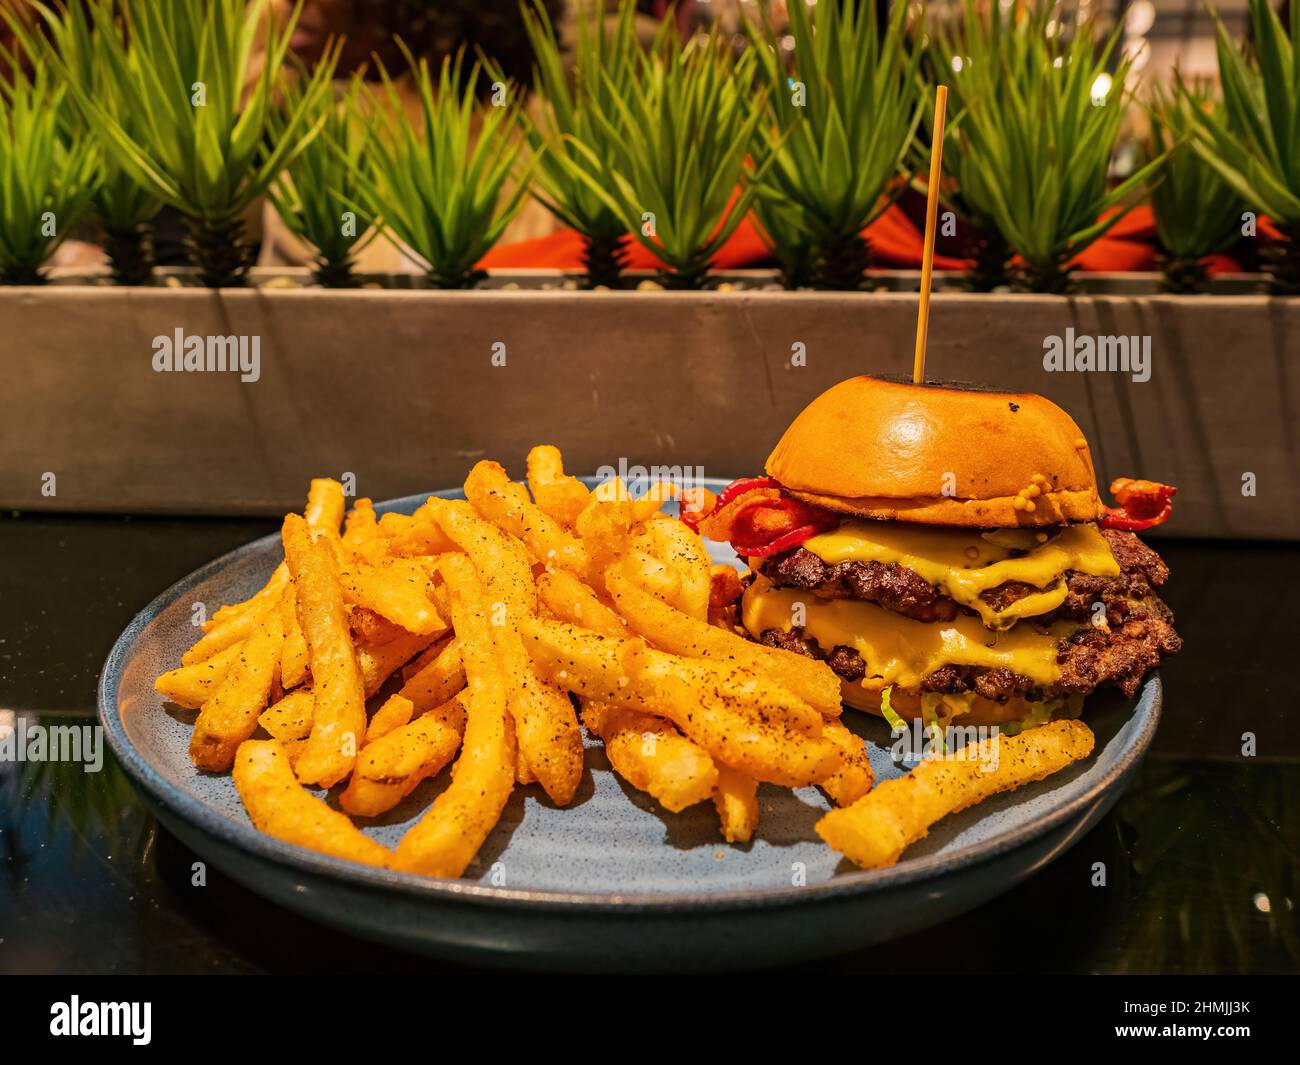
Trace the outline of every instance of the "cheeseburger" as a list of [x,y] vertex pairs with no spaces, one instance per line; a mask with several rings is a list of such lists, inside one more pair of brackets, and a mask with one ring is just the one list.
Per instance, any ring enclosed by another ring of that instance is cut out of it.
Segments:
[[740,600],[739,621],[754,640],[826,661],[841,679],[845,702],[860,709],[936,721],[1026,727],[1059,716],[1077,716],[1084,697],[1105,683],[1132,695],[1145,673],[1181,647],[1171,612],[1156,594],[1169,569],[1135,534],[1169,517],[1173,487],[1123,479],[1110,486],[1119,507],[1102,505],[1087,442],[1069,414],[1041,396],[903,383],[862,376],[842,382],[814,400],[792,423],[767,460],[765,477],[734,481],[706,511],[686,517],[703,535],[730,542],[755,575]]

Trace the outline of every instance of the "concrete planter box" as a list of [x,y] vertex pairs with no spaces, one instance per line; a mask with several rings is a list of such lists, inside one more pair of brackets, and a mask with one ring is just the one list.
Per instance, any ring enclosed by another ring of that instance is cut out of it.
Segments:
[[[496,456],[518,475],[530,444],[556,442],[576,473],[627,464],[701,467],[705,475],[725,477],[758,472],[771,445],[800,407],[825,388],[852,373],[909,373],[917,302],[906,291],[845,295],[777,292],[738,284],[732,291],[691,293],[491,289],[469,292],[377,289],[337,292],[291,286],[244,290],[130,289],[58,284],[39,289],[0,289],[5,380],[0,421],[0,505],[5,508],[183,513],[280,513],[300,504],[309,476],[355,474],[357,492],[377,499],[457,484],[475,459]],[[1127,473],[1180,486],[1172,534],[1300,539],[1300,302],[1249,295],[1186,297],[1115,294],[1067,298],[938,292],[932,305],[930,375],[1046,394],[1072,413],[1091,441],[1103,483]],[[1136,384],[1127,373],[1045,371],[1044,339],[1074,335],[1150,337],[1150,380]],[[155,372],[155,336],[260,337],[260,379],[244,384],[234,372]],[[1254,475],[1255,495],[1242,494],[1245,476]]]

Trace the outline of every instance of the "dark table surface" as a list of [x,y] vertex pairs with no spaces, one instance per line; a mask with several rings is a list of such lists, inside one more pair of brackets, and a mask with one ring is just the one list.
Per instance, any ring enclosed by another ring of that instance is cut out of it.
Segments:
[[[1300,885],[1300,740],[1297,736],[1300,545],[1209,543],[1165,540],[1157,545],[1175,573],[1165,592],[1186,642],[1185,652],[1165,669],[1165,714],[1151,751],[1119,806],[1061,860],[968,915],[882,947],[815,963],[818,971],[923,973],[1082,972],[1300,972],[1297,896]],[[221,973],[307,971],[450,971],[447,965],[356,940],[282,910],[211,869],[205,891],[190,889],[191,852],[156,823],[112,761],[98,774],[71,763],[0,764],[0,973]],[[167,586],[210,558],[276,528],[270,521],[24,515],[0,517],[0,711],[32,712],[46,723],[93,720],[97,676],[112,642],[136,612]],[[1105,888],[1092,884],[1096,861],[1109,870]]]

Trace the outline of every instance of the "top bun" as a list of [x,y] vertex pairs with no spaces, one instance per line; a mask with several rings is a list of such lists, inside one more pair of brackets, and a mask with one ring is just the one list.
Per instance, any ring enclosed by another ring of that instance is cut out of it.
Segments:
[[1097,520],[1101,508],[1091,456],[1083,433],[1065,411],[1041,396],[900,383],[860,375],[839,383],[812,401],[793,421],[767,460],[765,471],[793,495],[836,511],[882,520],[989,528],[1050,525]]

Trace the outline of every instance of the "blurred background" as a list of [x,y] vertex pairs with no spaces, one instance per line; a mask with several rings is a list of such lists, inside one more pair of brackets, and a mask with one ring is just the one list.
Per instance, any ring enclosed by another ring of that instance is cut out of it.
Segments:
[[[533,57],[516,0],[460,0],[446,3],[417,0],[305,0],[291,46],[309,65],[321,58],[331,37],[347,38],[336,73],[340,84],[359,70],[374,79],[378,62],[396,72],[405,67],[393,38],[400,37],[416,54],[436,62],[461,48],[488,56],[512,79],[525,87],[531,81]],[[1136,77],[1148,85],[1169,85],[1177,69],[1192,81],[1217,82],[1213,15],[1202,0],[1079,0],[1058,5],[1061,18],[1070,24],[1095,18],[1103,30],[1122,25],[1122,47],[1110,64],[1130,56]],[[737,52],[747,47],[741,20],[765,8],[778,29],[789,23],[784,0],[639,0],[637,32],[647,43],[666,19],[673,19],[683,37],[717,30],[730,38]],[[573,266],[549,237],[561,235],[562,224],[538,202],[529,200],[483,265],[500,269]],[[311,251],[287,231],[267,204],[259,204],[246,220],[251,238],[259,244],[259,266],[293,266],[310,262]],[[544,0],[562,45],[571,60],[578,21],[591,10],[603,8],[612,24],[618,0]],[[65,269],[99,270],[106,260],[93,231],[60,247],[51,265]],[[181,223],[175,212],[165,208],[155,228],[156,258],[160,266],[185,264]],[[401,247],[380,239],[363,253],[358,264],[363,271],[406,273],[420,270]],[[1102,248],[1096,258],[1078,263],[1081,270],[1153,269],[1145,250]],[[1135,147],[1148,132],[1140,109],[1133,110],[1125,148],[1116,155],[1114,177],[1122,178],[1135,167]],[[877,234],[880,266],[912,267],[920,246],[909,231],[896,249]],[[1234,39],[1248,39],[1247,0],[1216,0],[1219,15]],[[1140,214],[1114,234],[1141,242],[1155,235],[1148,216]],[[933,0],[929,17],[961,18],[960,0]],[[746,248],[723,266],[770,266]],[[916,196],[905,196],[898,208],[912,219],[922,213]],[[19,13],[30,8],[30,0],[0,0],[0,8]],[[294,6],[292,0],[273,0],[278,17],[287,20]],[[941,268],[944,254],[962,255],[962,241],[939,246]],[[1229,264],[1234,269],[1254,269],[1249,251]],[[888,0],[877,0],[882,26],[891,6]],[[0,20],[0,43],[12,43],[12,34]],[[1285,23],[1290,0],[1273,4]],[[795,40],[786,35],[781,46],[792,54]],[[991,0],[1010,10],[1012,0]],[[922,6],[911,4],[919,20]]]

